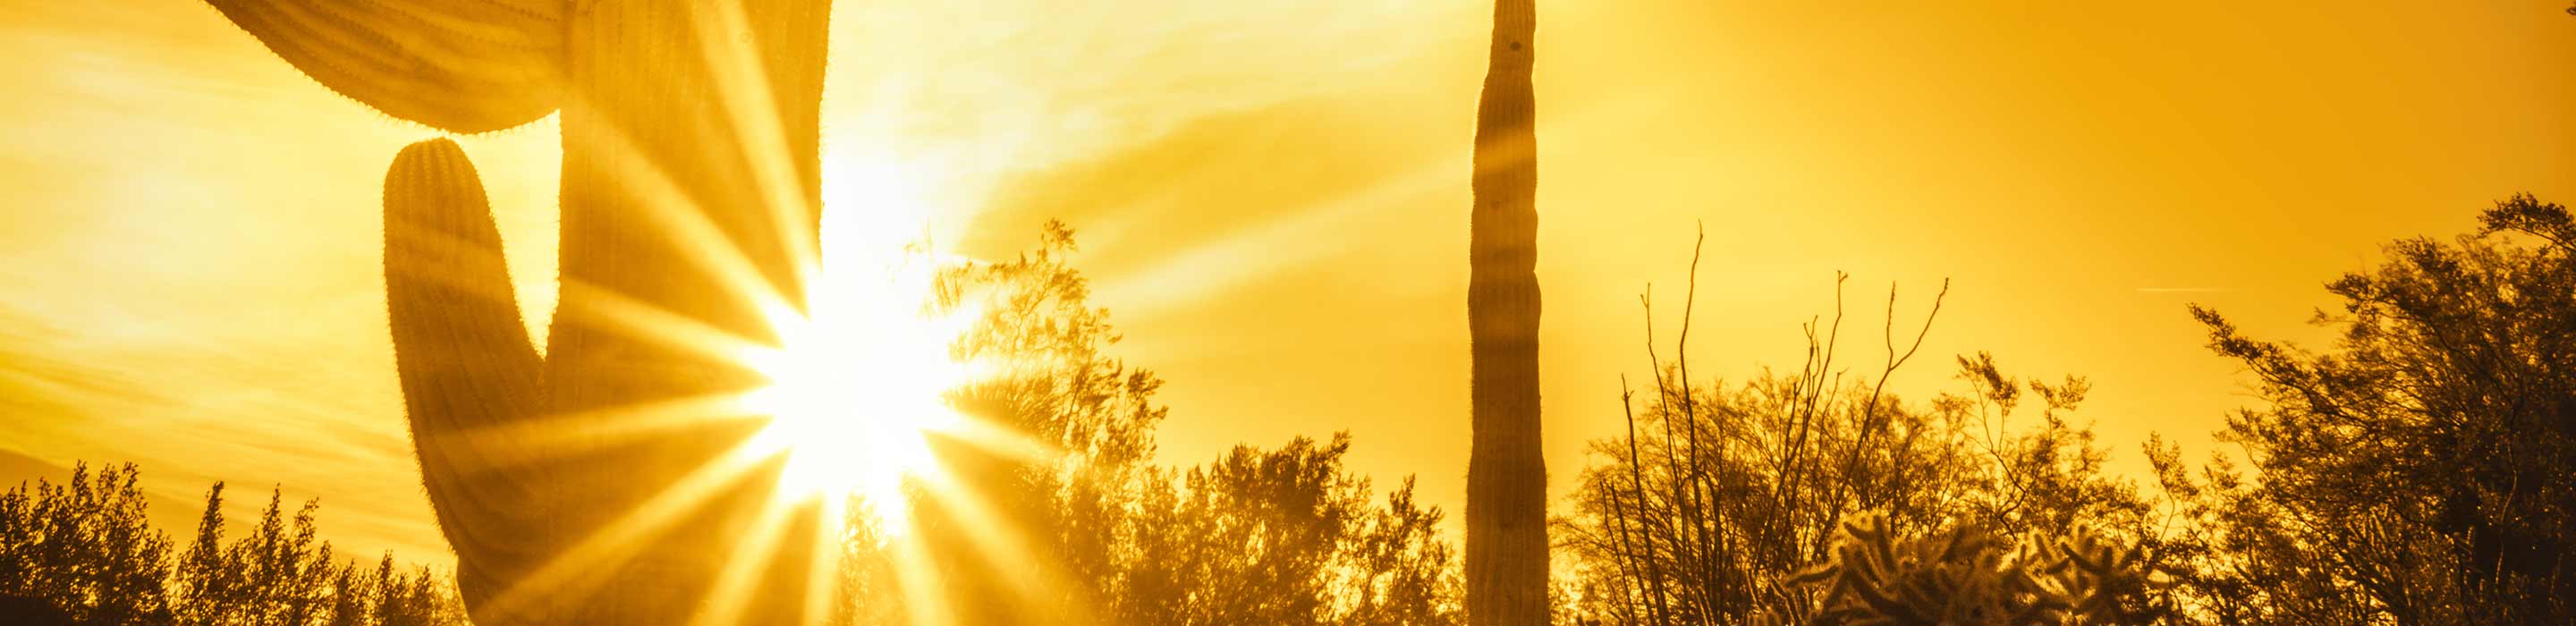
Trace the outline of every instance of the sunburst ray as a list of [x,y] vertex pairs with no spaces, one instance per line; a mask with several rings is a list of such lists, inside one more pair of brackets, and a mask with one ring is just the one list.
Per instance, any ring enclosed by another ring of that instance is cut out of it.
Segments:
[[[636,201],[631,206],[673,245],[673,249],[687,252],[729,296],[757,306],[793,306],[753,260],[665,170],[650,161],[623,128],[607,133],[608,149],[597,151],[602,167],[611,168],[622,183],[620,190]],[[799,256],[790,258],[808,259],[813,257]]]
[[749,32],[747,18],[739,0],[694,3],[693,19],[704,62],[718,88],[721,106],[740,140],[736,145],[776,229],[776,237],[791,262],[791,284],[806,284],[812,269],[804,260],[820,258],[809,198],[790,158],[791,152],[782,122],[773,116],[778,110],[768,76],[759,63],[754,41],[734,34]]
[[724,626],[737,623],[749,606],[754,591],[761,583],[792,522],[794,510],[816,504],[805,498],[772,497],[765,500],[750,522],[747,534],[737,538],[730,558],[726,559],[715,579],[715,583],[690,626]]
[[515,614],[552,596],[581,592],[596,587],[600,578],[632,557],[638,541],[666,529],[684,515],[714,498],[726,487],[744,477],[759,464],[774,457],[778,450],[747,438],[659,490],[643,502],[589,534],[571,548],[555,555],[491,602],[496,614]]

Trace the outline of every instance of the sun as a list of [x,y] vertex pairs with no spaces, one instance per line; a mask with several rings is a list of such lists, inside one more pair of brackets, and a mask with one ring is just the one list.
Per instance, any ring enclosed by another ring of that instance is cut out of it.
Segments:
[[971,316],[961,313],[933,314],[929,301],[935,264],[929,254],[891,241],[883,219],[862,227],[844,222],[824,224],[824,263],[810,275],[805,312],[782,308],[767,313],[779,340],[776,348],[755,350],[741,359],[768,382],[742,397],[747,410],[770,420],[755,442],[785,459],[784,492],[797,497],[861,496],[881,521],[900,522],[908,510],[906,480],[937,469],[927,438],[931,433],[957,430],[963,420],[947,403],[944,393],[968,381],[968,368],[952,359],[948,348]]
[[783,481],[791,494],[831,496],[853,493],[864,498],[883,517],[893,521],[905,508],[904,479],[935,466],[926,434],[953,428],[958,417],[942,398],[944,392],[965,381],[964,370],[949,358],[948,343],[956,336],[955,327],[920,313],[928,281],[888,275],[877,281],[836,275],[809,300],[810,315],[789,311],[772,313],[781,339],[779,349],[751,354],[744,359],[769,382],[745,396],[746,407],[772,420],[757,437],[788,459]]

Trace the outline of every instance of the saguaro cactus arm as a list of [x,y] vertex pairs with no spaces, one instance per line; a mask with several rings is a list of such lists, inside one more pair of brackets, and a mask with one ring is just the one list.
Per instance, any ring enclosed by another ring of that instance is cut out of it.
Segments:
[[[802,293],[799,269],[812,260],[819,204],[818,121],[829,17],[827,0],[745,0],[723,3],[565,0],[207,0],[231,20],[318,82],[391,115],[453,132],[476,132],[515,126],[563,107],[560,273],[563,311],[594,311],[605,298],[648,306],[756,340],[769,337],[768,313],[740,291],[768,287],[789,298]],[[738,537],[768,516],[778,463],[763,463],[688,501],[665,501],[673,486],[716,466],[759,427],[748,420],[700,419],[647,433],[611,432],[618,411],[665,401],[731,393],[757,381],[740,365],[577,314],[553,320],[545,358],[538,358],[519,318],[486,201],[470,163],[452,141],[434,140],[404,149],[385,183],[387,300],[404,400],[430,500],[456,554],[467,608],[481,626],[672,625],[688,621],[735,559],[770,559],[761,582],[731,603],[742,623],[792,623],[808,588],[806,554],[739,555]],[[738,255],[751,261],[757,277],[705,271],[711,255]],[[669,237],[670,217],[713,228],[714,240]],[[575,552],[613,527],[625,533],[602,553]],[[807,525],[784,529],[778,545],[796,545],[819,530]],[[631,517],[655,502],[657,522]]]
[[473,133],[504,129],[539,119],[561,106],[566,1],[555,0],[207,0],[214,7],[292,65],[329,88],[387,114],[452,132]]
[[402,394],[417,453],[439,522],[459,559],[459,579],[471,607],[543,561],[543,539],[529,530],[543,527],[547,498],[533,465],[542,459],[515,442],[510,429],[532,419],[540,406],[540,361],[524,331],[503,259],[501,243],[473,165],[454,142],[442,138],[411,144],[397,155],[384,181],[385,259],[388,303]]

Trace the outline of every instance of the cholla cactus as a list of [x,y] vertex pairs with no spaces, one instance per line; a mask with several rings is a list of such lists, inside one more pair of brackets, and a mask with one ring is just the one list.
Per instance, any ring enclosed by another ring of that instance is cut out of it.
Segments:
[[2037,543],[2028,559],[2036,565],[2036,580],[2045,595],[2064,605],[2071,623],[2120,625],[2156,623],[2172,614],[2172,608],[2160,593],[2172,586],[2173,579],[2148,558],[2144,545],[2133,543],[2123,545],[2091,532],[2081,532]]
[[[817,128],[829,0],[736,0],[713,2],[570,0],[208,0],[226,17],[326,87],[392,116],[455,133],[507,129],[560,110],[563,140],[560,307],[543,357],[524,333],[482,188],[462,150],[443,138],[413,144],[397,156],[385,182],[387,297],[404,399],[428,493],[459,562],[460,588],[479,624],[675,624],[698,616],[727,562],[766,556],[730,554],[774,486],[771,465],[687,497],[685,507],[648,506],[688,473],[717,459],[758,425],[747,420],[704,420],[612,439],[606,426],[624,410],[738,390],[756,379],[736,364],[602,321],[601,311],[646,308],[757,341],[772,333],[751,293],[801,294],[799,268],[812,257],[818,208]],[[800,610],[805,560],[798,555],[731,571],[770,575],[735,599],[754,611],[718,621],[778,624]],[[780,544],[793,546],[814,528],[799,526]]]
[[1793,578],[1793,583],[1819,590],[1812,614],[1784,617],[1776,613],[1758,617],[1763,624],[1801,623],[1864,626],[2117,626],[2150,624],[2166,615],[2161,606],[2146,600],[2150,592],[2166,584],[2136,546],[2122,548],[2091,533],[2082,531],[2069,538],[2037,539],[2017,548],[1979,527],[1965,524],[1920,539],[1900,539],[1876,516],[1845,522],[1833,549],[1833,560]]

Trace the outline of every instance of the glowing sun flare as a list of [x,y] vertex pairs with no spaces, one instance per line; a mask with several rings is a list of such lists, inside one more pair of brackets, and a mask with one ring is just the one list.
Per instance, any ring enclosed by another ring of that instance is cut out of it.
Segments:
[[[956,417],[940,395],[963,380],[962,369],[948,359],[947,343],[956,334],[917,314],[921,292],[888,287],[868,295],[814,299],[810,318],[788,310],[777,316],[783,348],[756,352],[745,359],[771,382],[744,398],[749,408],[773,420],[760,436],[768,446],[788,456],[785,479],[791,493],[828,495],[846,493],[861,495],[890,520],[903,505],[902,480],[907,473],[925,471],[933,465],[924,431],[949,428]],[[899,284],[911,281],[872,281]]]
[[932,292],[933,262],[880,241],[870,241],[861,233],[885,235],[884,228],[838,228],[828,223],[823,231],[825,261],[806,297],[808,313],[777,306],[767,314],[780,339],[777,347],[750,350],[742,359],[769,382],[742,398],[746,408],[771,420],[756,441],[786,458],[785,493],[798,497],[859,495],[883,521],[900,522],[906,512],[905,478],[936,470],[926,433],[958,430],[961,420],[942,395],[968,379],[967,368],[950,358],[949,347],[971,314],[931,315],[925,305]]

